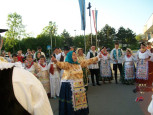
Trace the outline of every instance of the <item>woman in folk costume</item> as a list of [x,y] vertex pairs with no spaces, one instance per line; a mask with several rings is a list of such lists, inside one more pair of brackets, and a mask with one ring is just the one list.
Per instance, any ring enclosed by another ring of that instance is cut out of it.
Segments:
[[38,64],[41,54],[41,52],[36,52],[36,57],[34,61],[35,62],[37,62]]
[[[78,64],[76,53],[72,51],[71,51],[67,54],[65,62],[61,62],[57,61],[54,57],[52,57],[52,61],[56,63],[55,64],[60,68],[65,70],[64,71],[61,81],[62,82],[61,85],[59,100],[59,115],[88,115],[89,113],[88,105],[87,101],[86,92],[84,87],[83,78],[83,73],[82,68],[86,67],[89,65],[98,61],[98,56],[90,59],[88,60],[84,60],[79,63]],[[101,54],[99,57],[101,58]]]
[[56,66],[58,65],[54,64],[51,60],[50,63],[48,65],[48,69],[50,77],[50,82],[51,96],[52,98],[56,98],[56,96],[59,97],[60,87],[60,69]]
[[126,54],[123,59],[123,69],[121,78],[121,82],[124,84],[128,84],[126,85],[130,84],[133,84],[135,79],[135,67],[134,60],[135,62],[135,57],[134,57],[131,49],[127,48],[126,50]]
[[147,48],[151,53],[152,55],[149,62],[149,74],[150,84],[152,84],[153,80],[153,52],[152,43],[148,42],[147,44]]
[[102,56],[102,58],[100,60],[100,74],[102,78],[104,84],[106,82],[104,81],[109,81],[110,84],[112,79],[113,79],[112,74],[112,72],[110,64],[110,56],[106,49],[106,47],[104,46],[101,51],[100,53]]
[[143,85],[144,84],[146,84],[148,86],[152,86],[152,81],[153,83],[152,79],[152,76],[153,74],[149,73],[153,68],[149,68],[149,63],[151,62],[149,62],[152,55],[150,51],[150,49],[149,51],[146,47],[146,45],[143,41],[141,44],[141,48],[142,49],[138,50],[137,55],[138,62],[137,63],[136,80],[136,82]]
[[150,42],[148,42],[147,45],[147,49],[151,51],[152,54],[153,52],[152,43]]
[[33,59],[32,55],[28,55],[25,62],[25,69],[30,72],[37,77],[39,76],[39,73],[40,69],[38,65],[33,61]]
[[48,99],[45,91],[42,85],[38,79],[32,74],[24,69],[22,69],[22,65],[19,63],[7,63],[4,59],[0,57],[0,101],[1,99],[0,108],[0,115],[53,115],[52,109],[51,108],[50,103]]
[[41,82],[43,84],[44,88],[46,91],[46,92],[50,98],[50,85],[49,74],[47,65],[45,61],[45,57],[42,55],[41,54],[38,65],[40,69],[38,78]]
[[[86,66],[85,68],[82,68],[83,72],[83,79],[86,90],[88,90],[88,83],[89,79],[88,76],[89,70]],[[82,48],[78,48],[76,52],[77,56],[78,63],[79,63],[84,60],[86,59],[86,57],[84,53],[83,54],[83,49]]]

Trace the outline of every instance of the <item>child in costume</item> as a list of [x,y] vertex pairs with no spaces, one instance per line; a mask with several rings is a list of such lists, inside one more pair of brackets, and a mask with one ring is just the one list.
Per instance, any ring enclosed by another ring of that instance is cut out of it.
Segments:
[[52,98],[56,98],[56,96],[59,97],[60,87],[60,69],[56,66],[58,65],[54,64],[51,60],[50,63],[48,65],[48,69],[50,78],[50,82],[51,96]]
[[45,61],[45,57],[42,55],[41,54],[38,64],[38,66],[40,69],[38,76],[38,78],[41,82],[43,84],[44,88],[45,89],[47,94],[50,95],[50,85],[49,74],[47,65]]
[[126,54],[123,59],[123,69],[121,78],[121,82],[124,84],[133,84],[135,79],[135,63],[134,65],[135,58],[132,53],[132,50],[128,48],[126,50]]

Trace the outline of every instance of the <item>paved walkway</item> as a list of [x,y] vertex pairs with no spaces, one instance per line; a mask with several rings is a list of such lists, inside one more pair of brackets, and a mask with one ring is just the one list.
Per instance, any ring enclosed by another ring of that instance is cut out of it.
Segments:
[[[145,97],[144,98],[144,101],[140,102],[135,102],[135,98],[140,95],[140,93],[133,93],[132,90],[136,87],[133,85],[129,85],[117,84],[116,85],[114,81],[111,84],[107,83],[100,86],[92,86],[90,83],[89,86],[88,94],[89,108],[90,114],[88,115],[150,115],[147,111],[148,106],[151,99],[151,93],[147,93],[141,94],[141,96]],[[55,115],[58,115],[58,99],[51,99],[51,105]]]
[[[149,104],[151,100],[151,97],[152,93],[144,93],[142,94],[138,93],[134,93],[132,92],[135,87],[135,85],[131,85],[115,84],[115,82],[114,80],[111,84],[107,83],[100,86],[91,86],[93,85],[89,84],[89,89],[87,93],[88,97],[90,115],[150,115],[147,110]],[[51,104],[55,115],[58,115],[58,99],[51,99]],[[135,102],[136,97],[140,97],[138,96],[142,96],[144,97],[144,101],[140,102]],[[111,65],[112,67],[112,64]]]

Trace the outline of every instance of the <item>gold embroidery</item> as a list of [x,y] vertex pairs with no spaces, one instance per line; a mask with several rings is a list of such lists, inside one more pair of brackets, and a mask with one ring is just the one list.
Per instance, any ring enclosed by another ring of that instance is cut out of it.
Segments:
[[87,67],[89,65],[98,61],[98,57],[95,57],[87,60],[83,60],[79,63],[81,64],[71,64],[67,62],[58,62],[56,63],[59,68],[64,69],[64,73],[63,74],[62,79],[69,80],[77,80],[81,79],[82,81],[83,76],[83,72],[81,67]]
[[86,108],[88,107],[87,103],[87,99],[86,95],[83,81],[79,81],[81,82],[73,82],[72,86],[73,88],[71,89],[73,89],[72,93],[73,91],[73,97],[72,95],[73,99],[73,103],[74,111],[81,109]]

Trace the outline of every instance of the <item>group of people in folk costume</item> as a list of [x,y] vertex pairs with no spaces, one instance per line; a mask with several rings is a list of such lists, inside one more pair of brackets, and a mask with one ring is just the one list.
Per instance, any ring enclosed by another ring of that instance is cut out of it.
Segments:
[[[88,55],[86,57],[84,53],[83,55],[83,50],[82,48],[78,48],[76,52],[72,51],[68,52],[65,59],[65,62],[61,62],[57,60],[57,59],[53,57],[52,60],[57,66],[58,67],[64,70],[63,75],[61,79],[61,88],[59,98],[59,109],[60,115],[70,114],[70,115],[75,113],[76,115],[79,114],[87,115],[89,112],[86,94],[87,93],[86,91],[88,83],[88,73],[90,69],[92,85],[95,86],[95,82],[94,75],[96,76],[96,81],[97,85],[100,85],[99,81],[99,77],[98,73],[100,68],[100,75],[102,78],[103,82],[107,81],[111,82],[112,78],[112,72],[110,64],[112,60],[113,64],[113,67],[116,85],[118,83],[117,76],[117,68],[119,68],[120,73],[121,77],[120,79],[123,84],[134,84],[135,80],[137,84],[144,83],[149,86],[150,85],[152,85],[153,79],[151,71],[153,65],[152,64],[153,62],[151,62],[153,57],[152,51],[148,43],[148,46],[144,43],[139,44],[141,45],[140,50],[138,50],[135,56],[132,52],[132,50],[128,48],[126,49],[126,53],[124,54],[123,50],[119,48],[119,44],[115,42],[115,48],[111,51],[110,56],[107,51],[106,47],[103,47],[100,52],[96,52],[95,47],[96,46],[92,46],[90,51],[86,54]],[[98,62],[100,62],[100,66],[99,67]],[[83,87],[86,86],[86,89]]]
[[[117,69],[119,69],[121,77],[120,79],[122,83],[127,84],[133,84],[136,80],[136,83],[142,84],[146,84],[148,86],[152,86],[153,77],[153,73],[151,70],[153,67],[153,62],[151,62],[153,59],[153,51],[149,43],[147,47],[145,43],[141,43],[141,47],[138,51],[134,57],[131,49],[127,48],[125,55],[123,50],[119,48],[119,44],[115,42],[115,48],[109,53],[106,48],[107,47],[102,47],[101,51],[97,52],[95,46],[92,46],[90,50],[87,54],[87,57],[83,52],[83,48],[78,48],[75,53],[73,50],[73,48],[65,47],[63,52],[59,52],[59,48],[55,48],[51,59],[48,65],[46,61],[45,55],[41,55],[40,51],[36,52],[37,61],[34,60],[32,55],[27,55],[24,68],[38,78],[42,84],[45,90],[49,97],[51,92],[51,97],[59,97],[59,115],[73,115],[71,114],[79,115],[88,115],[89,111],[86,92],[87,93],[89,79],[88,75],[90,71],[92,84],[93,86],[97,85],[101,85],[99,82],[99,72],[103,82],[108,81],[111,83],[112,77],[111,61],[113,63],[113,67],[116,85],[118,83],[117,74]],[[96,83],[95,85],[95,80],[94,76],[96,76]],[[39,57],[37,55],[40,53]]]
[[[47,64],[46,59],[44,55],[40,55],[38,60],[39,61],[34,62],[33,57],[32,55],[27,55],[27,58],[25,64],[25,69],[30,72],[32,73],[40,80],[44,87],[49,97],[54,98],[58,97],[59,96],[60,88],[60,76],[61,78],[60,70],[61,72],[60,68],[57,67],[56,64],[55,64],[50,60],[49,64]],[[56,48],[55,47],[53,56],[59,61],[64,61],[64,57],[62,53],[59,53],[58,48]],[[38,52],[37,52],[36,56],[37,55],[42,53]],[[65,49],[65,53],[66,51],[68,49]]]

